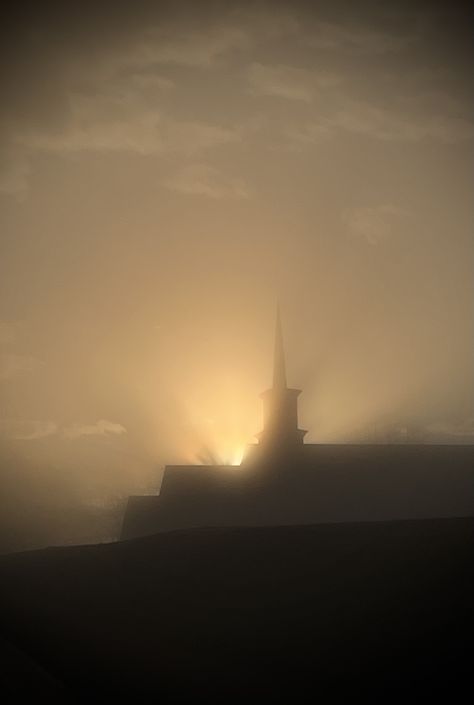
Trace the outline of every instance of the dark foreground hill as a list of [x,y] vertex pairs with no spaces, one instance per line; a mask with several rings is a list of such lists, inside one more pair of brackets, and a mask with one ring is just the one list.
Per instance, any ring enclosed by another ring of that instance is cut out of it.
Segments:
[[307,526],[299,527],[202,529],[174,532],[115,544],[51,549],[0,558],[3,638],[6,646],[2,692],[8,702],[27,702],[232,703],[431,702],[437,696],[445,703],[461,702],[463,688],[472,689],[474,519],[435,520]]

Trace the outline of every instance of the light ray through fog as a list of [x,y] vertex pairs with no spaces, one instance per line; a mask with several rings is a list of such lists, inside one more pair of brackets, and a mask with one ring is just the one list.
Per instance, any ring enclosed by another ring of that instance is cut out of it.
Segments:
[[[158,486],[162,465],[174,462],[236,463],[261,427],[260,393],[270,382],[274,303],[280,297],[285,328],[289,384],[302,388],[301,421],[309,442],[363,439],[394,426],[412,427],[470,443],[471,436],[446,429],[468,429],[473,415],[472,321],[473,215],[471,192],[473,123],[469,24],[461,10],[446,2],[397,4],[389,9],[368,0],[351,7],[344,3],[229,3],[226,10],[209,3],[149,4],[81,3],[81,17],[46,2],[12,18],[1,43],[4,65],[0,117],[0,216],[2,259],[0,267],[0,390],[3,400],[0,428],[6,466],[17,460],[26,486],[41,487],[43,473],[58,504],[66,495],[92,502],[100,490],[114,497]],[[11,487],[11,471],[4,470],[4,487]]]

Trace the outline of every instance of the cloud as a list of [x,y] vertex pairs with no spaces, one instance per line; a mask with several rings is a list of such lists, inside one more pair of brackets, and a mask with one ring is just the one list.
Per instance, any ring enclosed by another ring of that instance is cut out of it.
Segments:
[[435,109],[425,114],[405,112],[400,112],[397,108],[389,109],[382,108],[368,102],[358,101],[347,101],[344,107],[335,113],[329,120],[330,126],[350,132],[389,141],[416,142],[424,140],[432,140],[448,143],[455,143],[474,139],[474,121],[460,116],[440,113],[436,114]]
[[406,215],[405,211],[396,206],[388,204],[371,207],[360,207],[352,209],[343,214],[343,221],[353,235],[364,240],[368,245],[375,246],[388,239],[391,235],[395,226],[403,215]]
[[127,42],[98,45],[89,55],[78,56],[65,54],[61,63],[56,55],[54,41],[44,53],[50,58],[43,80],[54,95],[45,109],[45,115],[53,104],[61,115],[38,121],[31,110],[18,121],[15,114],[7,121],[11,126],[5,137],[0,176],[0,193],[20,199],[26,196],[34,152],[48,152],[65,155],[81,152],[115,152],[149,155],[176,153],[194,154],[211,147],[242,139],[237,128],[201,121],[181,121],[163,111],[162,99],[177,86],[170,77],[161,75],[161,70],[176,66],[188,69],[209,69],[229,53],[247,51],[265,41],[296,32],[299,24],[292,15],[281,12],[276,13],[239,11],[211,21],[189,26],[182,19],[150,22],[127,35]]
[[4,419],[0,421],[0,434],[10,439],[27,441],[39,439],[54,435],[58,432],[58,425],[52,421],[42,421],[36,420],[24,421],[18,420]]
[[144,89],[156,84],[152,76],[135,77],[131,83],[107,88],[104,93],[93,95],[77,92],[69,94],[69,120],[61,129],[54,131],[25,131],[16,138],[24,150],[68,154],[80,152],[117,152],[141,155],[154,155],[166,153],[194,154],[220,145],[241,140],[239,128],[219,125],[202,121],[188,121],[178,120],[161,112],[159,96]]
[[135,67],[140,69],[156,66],[177,66],[200,70],[212,68],[233,54],[247,52],[269,40],[297,34],[300,24],[295,14],[280,10],[271,12],[255,10],[239,10],[200,25],[187,27],[181,22],[171,22],[168,26],[154,25],[139,34],[127,52],[111,53],[107,61],[109,72],[113,73],[124,68]]
[[67,95],[68,120],[54,129],[24,128],[15,135],[14,148],[10,145],[8,151],[9,157],[4,163],[0,172],[0,192],[21,199],[27,194],[32,158],[36,153],[49,153],[66,156],[82,153],[116,153],[149,156],[176,154],[191,156],[227,144],[242,141],[242,131],[239,127],[215,124],[210,122],[194,120],[178,120],[164,113],[161,107],[161,95],[173,86],[172,82],[159,76],[132,74],[125,82],[99,87],[95,93],[72,92]]
[[72,440],[87,436],[98,436],[121,435],[127,433],[126,429],[120,424],[108,420],[102,419],[93,424],[85,424],[75,423],[70,426],[61,429],[59,425],[53,421],[6,419],[0,419],[0,435],[9,439],[26,441],[35,440],[55,435],[60,435],[68,440]]
[[[285,134],[290,141],[300,146],[305,145],[318,144],[323,140],[345,133],[388,142],[419,143],[426,141],[450,144],[469,142],[474,139],[474,120],[453,113],[453,107],[458,105],[450,96],[438,95],[438,103],[433,102],[436,97],[431,94],[403,101],[403,106],[395,105],[390,108],[383,108],[372,102],[351,100],[338,93],[333,93],[327,102],[325,114],[318,119],[303,125],[296,125],[286,130]],[[330,104],[334,106],[330,113],[327,109]]]
[[251,92],[257,94],[277,97],[310,103],[318,89],[333,86],[341,80],[337,75],[330,72],[309,70],[286,65],[266,65],[259,63],[252,63],[248,70],[248,79]]
[[346,24],[330,22],[318,22],[310,34],[309,32],[304,40],[306,44],[318,50],[346,52],[352,54],[381,54],[401,51],[413,44],[418,39],[419,33],[400,34],[393,31],[387,32],[371,27],[353,24]]
[[226,177],[218,170],[206,164],[193,164],[185,167],[165,182],[165,186],[170,189],[185,194],[203,196],[215,199],[236,199],[247,198],[249,194],[246,184],[242,179]]
[[0,357],[0,380],[3,381],[14,379],[26,373],[34,372],[44,366],[44,362],[33,356],[28,355],[10,354],[2,354]]
[[170,64],[189,67],[209,68],[214,62],[233,50],[247,50],[252,42],[250,36],[243,27],[235,26],[221,26],[217,25],[206,29],[181,31],[150,28],[131,49],[128,54],[115,57],[115,65],[118,69],[119,65],[142,67],[160,64]]
[[64,154],[82,152],[118,152],[145,156],[169,153],[193,154],[217,146],[239,140],[240,136],[236,129],[200,122],[180,122],[165,118],[155,111],[148,111],[141,114],[136,114],[127,119],[116,118],[109,121],[100,121],[87,125],[76,123],[60,134],[52,135],[37,135],[26,139],[25,143],[29,148],[46,152],[52,152]]
[[[320,66],[347,65],[354,54],[375,55],[403,50],[419,38],[419,26],[402,11],[396,22],[378,12],[376,20],[385,22],[384,28],[348,17],[345,22],[324,21],[325,10],[307,13],[297,6],[288,11],[259,4],[250,10],[242,6],[228,11],[201,12],[196,16],[156,9],[134,19],[135,9],[120,28],[120,11],[115,12],[115,23],[105,22],[107,37],[93,32],[90,22],[73,18],[74,42],[58,41],[57,32],[64,31],[63,25],[48,26],[46,15],[35,20],[43,29],[24,39],[25,46],[11,53],[20,77],[11,82],[10,91],[3,102],[6,147],[0,177],[0,193],[20,199],[26,195],[35,153],[50,153],[68,156],[85,152],[145,155],[198,155],[205,150],[240,141],[248,134],[229,117],[227,125],[210,111],[207,116],[199,111],[199,119],[182,120],[172,109],[187,106],[187,92],[191,81],[203,80],[203,95],[209,90],[209,77],[233,81],[236,65],[247,74],[247,87],[253,94],[289,100],[303,107],[314,102],[320,92],[325,90],[325,100],[312,124],[294,124],[288,132],[289,140],[282,147],[307,145],[341,132],[389,141],[415,142],[425,140],[455,143],[473,139],[473,123],[457,111],[433,106],[420,112],[380,107],[363,100],[354,102],[332,90],[342,77]],[[391,72],[406,85],[411,79],[391,63],[391,56],[384,72]],[[299,58],[307,68],[288,65],[289,55]],[[391,96],[400,94],[390,86],[384,90]],[[334,52],[334,56],[319,56],[319,51]],[[88,39],[76,46],[78,36]],[[359,76],[351,86],[360,85]],[[65,26],[73,19],[65,17]]]
[[85,436],[97,436],[120,435],[127,433],[126,429],[122,425],[105,419],[102,419],[93,424],[82,424],[76,423],[64,429],[62,434],[68,439],[73,440]]

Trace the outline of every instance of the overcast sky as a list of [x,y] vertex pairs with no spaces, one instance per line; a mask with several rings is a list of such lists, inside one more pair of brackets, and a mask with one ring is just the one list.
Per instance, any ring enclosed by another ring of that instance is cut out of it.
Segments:
[[0,430],[4,451],[39,469],[35,481],[41,484],[44,470],[90,497],[145,487],[160,465],[210,456],[232,463],[262,423],[258,395],[270,382],[275,300],[281,302],[290,384],[302,388],[300,415],[309,441],[339,441],[390,418],[439,429],[463,441],[473,435],[473,259],[472,151],[474,128],[471,77],[472,20],[463,2],[231,3],[112,2],[96,3],[21,3],[21,12],[2,22],[0,224],[1,229],[0,302]]

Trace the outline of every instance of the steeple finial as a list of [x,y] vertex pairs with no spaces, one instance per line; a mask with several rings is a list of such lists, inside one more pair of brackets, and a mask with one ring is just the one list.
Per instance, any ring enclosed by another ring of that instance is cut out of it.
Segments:
[[282,328],[281,322],[280,307],[278,303],[277,305],[275,337],[274,359],[273,382],[273,389],[287,389],[285,356],[284,352]]

